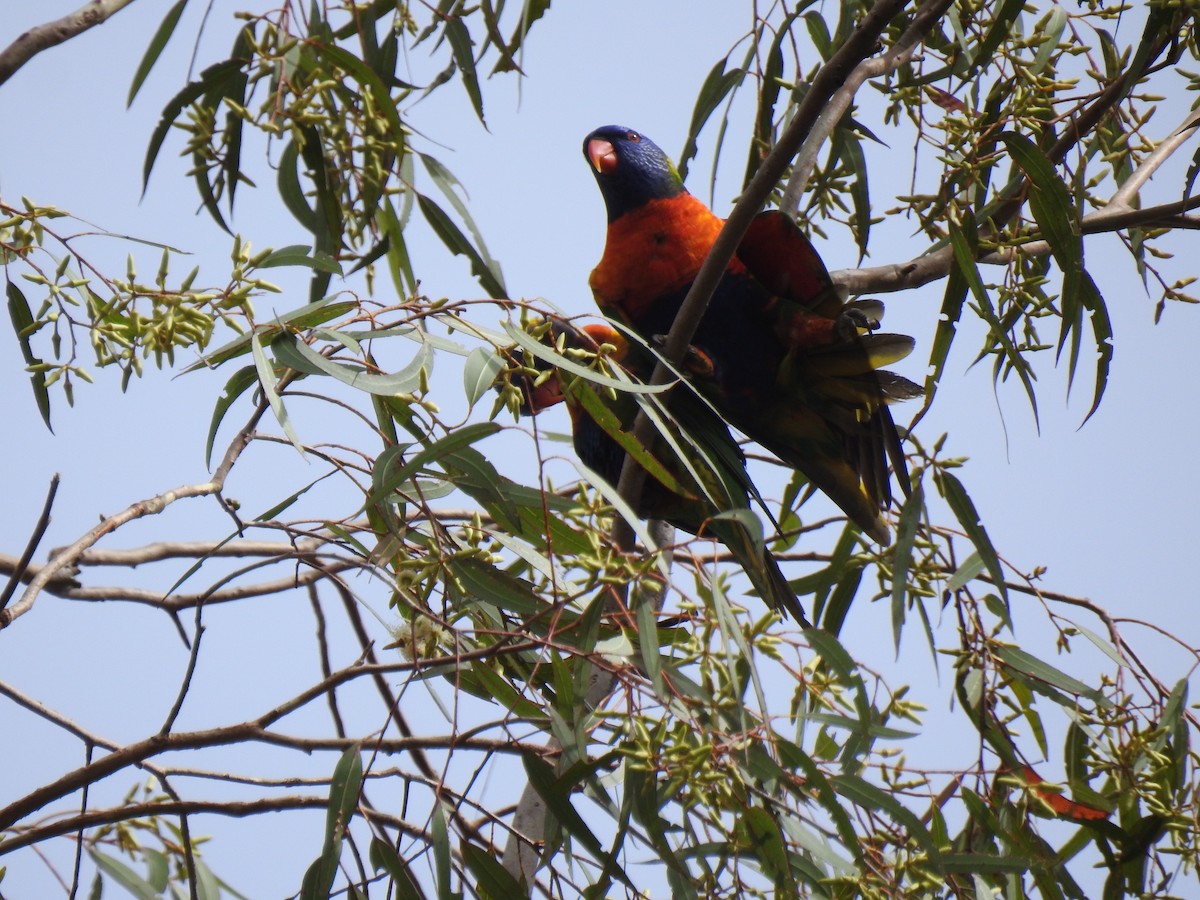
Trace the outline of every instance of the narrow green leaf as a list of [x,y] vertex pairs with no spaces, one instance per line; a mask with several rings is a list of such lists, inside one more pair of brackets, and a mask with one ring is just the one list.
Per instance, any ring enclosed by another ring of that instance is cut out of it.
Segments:
[[[240,114],[227,104],[224,131],[225,146],[222,167],[225,179],[225,198],[229,209],[232,214],[236,191],[244,176],[240,167],[242,138],[245,122]],[[244,67],[235,77],[231,78],[223,90],[222,97],[242,108],[246,106],[249,83],[248,73]],[[238,31],[230,56],[248,63],[253,53],[249,40],[250,26],[245,26]]]
[[697,137],[715,110],[730,92],[745,76],[745,71],[741,69],[726,70],[729,58],[728,54],[713,66],[702,85],[694,106],[692,117],[684,147],[679,157],[678,168],[680,177],[686,181],[688,164],[697,152]]
[[[520,513],[517,504],[510,494],[512,488],[518,487],[514,482],[503,477],[485,455],[472,446],[444,454],[441,463],[447,474],[448,480],[486,508],[496,517],[498,526],[512,533],[519,533],[521,529]],[[537,503],[539,512],[544,509],[544,503]]]
[[635,605],[638,625],[638,646],[646,676],[651,682],[658,696],[663,698],[667,696],[662,676],[662,670],[655,605],[649,602],[640,602]]
[[139,900],[158,900],[159,892],[155,890],[153,886],[144,880],[121,861],[101,853],[93,848],[88,848],[88,852],[98,869],[111,878]]
[[369,849],[369,860],[375,871],[384,870],[390,876],[393,895],[398,900],[425,900],[425,896],[416,880],[412,875],[406,862],[392,845],[377,837],[373,837]]
[[188,84],[167,103],[152,134],[143,167],[143,192],[148,185],[149,178],[161,147],[176,120],[185,108],[209,92],[219,89],[220,85],[237,74],[242,65],[242,60],[230,59],[213,65],[204,70],[198,79]]
[[1007,606],[1008,599],[1003,570],[998,557],[970,497],[959,480],[947,471],[938,472],[937,479],[943,496],[973,545],[980,555],[996,589]]
[[279,195],[285,207],[304,228],[311,232],[317,228],[316,214],[309,204],[300,180],[300,171],[299,167],[300,155],[297,139],[293,137],[286,144],[278,162],[277,186]]
[[972,873],[987,874],[1026,873],[1035,867],[1031,859],[1008,852],[1002,856],[974,853],[947,853],[940,856],[937,869],[945,874]]
[[[549,604],[532,586],[529,582],[475,557],[463,557],[450,560],[446,564],[447,568],[461,583],[463,591],[470,602],[487,603],[524,617],[542,614],[549,608]],[[523,711],[521,715],[537,715],[535,707]]]
[[388,88],[376,73],[363,61],[348,51],[335,44],[314,42],[311,46],[317,54],[331,62],[338,68],[349,74],[372,94],[375,115],[381,118],[387,125],[387,137],[398,147],[402,145],[407,132],[401,121],[397,104],[392,98]]
[[299,266],[306,267],[340,275],[342,271],[339,263],[327,254],[320,252],[312,252],[310,247],[303,245],[292,245],[272,251],[264,261],[259,264],[259,268],[268,268],[286,266]]
[[778,823],[768,811],[758,806],[751,806],[743,812],[739,819],[739,825],[743,828],[753,853],[760,863],[765,874],[772,879],[783,896],[797,896],[797,889],[791,868],[788,850]]
[[[381,203],[376,218],[385,237],[389,271],[391,272],[399,296],[404,297],[417,293],[417,282],[404,236],[402,221],[389,199]],[[406,192],[406,197],[411,197],[411,193]]]
[[853,210],[852,224],[861,263],[866,256],[871,223],[871,209],[867,163],[859,140],[854,134],[845,129],[839,129],[842,139],[841,147],[843,156],[849,164],[853,178],[850,188]]
[[300,453],[303,458],[306,454],[294,430],[281,398],[277,391],[277,380],[273,367],[263,351],[257,330],[250,332],[251,347],[254,364],[260,385],[272,411],[288,439]]
[[[436,158],[424,153],[417,153],[419,158],[433,181],[466,227],[483,262],[499,283],[504,284],[499,262],[489,252],[483,234],[476,224],[467,205],[459,195],[460,189],[465,195],[465,190],[455,175]],[[405,195],[407,202],[411,205],[411,192]]]
[[945,591],[957,591],[974,579],[984,571],[985,566],[982,556],[977,552],[971,552],[961,563],[945,584]]
[[1058,45],[1068,20],[1067,11],[1062,7],[1055,4],[1050,10],[1045,22],[1038,30],[1037,39],[1041,42],[1033,59],[1028,65],[1030,73],[1035,75],[1042,73],[1046,66],[1058,51]]
[[478,118],[487,128],[483,110],[482,97],[473,52],[473,43],[468,29],[460,17],[452,16],[446,20],[445,33],[465,88]]
[[935,866],[940,855],[939,849],[932,836],[917,816],[904,806],[890,793],[855,775],[842,774],[830,777],[830,782],[838,793],[860,807],[884,812],[898,824],[903,826],[908,837],[914,839]]
[[301,893],[301,900],[327,900],[337,874],[344,832],[357,806],[363,776],[360,749],[356,746],[347,749],[338,761],[331,778],[326,824],[322,853],[306,873]]
[[674,493],[686,497],[693,496],[693,492],[684,487],[647,448],[642,445],[631,432],[624,430],[620,419],[610,406],[601,399],[589,385],[576,381],[569,388],[572,397],[609,437],[653,477]]
[[230,377],[216,403],[207,437],[205,451],[205,466],[211,469],[211,458],[216,436],[220,425],[225,415],[234,402],[249,388],[257,382],[257,370],[255,366],[249,365],[238,370]]
[[202,859],[196,858],[194,862],[196,871],[197,893],[199,900],[221,900],[222,896],[230,895],[236,900],[247,900],[244,896],[239,894],[227,885],[220,881]]
[[467,867],[476,878],[476,885],[481,895],[493,898],[515,898],[528,896],[528,892],[523,890],[521,884],[510,874],[493,854],[474,844],[464,841],[461,846],[461,851]]
[[788,754],[788,761],[790,766],[801,771],[807,781],[806,794],[814,795],[818,803],[828,814],[845,849],[852,854],[860,867],[864,864],[863,847],[850,817],[839,801],[833,786],[812,758],[795,746],[791,745],[792,752]]
[[[24,295],[16,284],[9,280],[6,284],[7,303],[11,322],[27,367],[43,362],[33,352],[28,331],[34,324],[33,316]],[[37,406],[47,428],[53,433],[50,417],[50,402],[45,373],[40,371],[30,373],[30,381]]]
[[131,106],[144,81],[158,59],[173,33],[188,0],[179,0],[168,11],[155,33],[134,75],[127,99],[127,108]]
[[440,207],[425,195],[418,195],[417,201],[422,214],[446,247],[454,254],[466,256],[470,263],[472,272],[489,296],[498,299],[506,298],[507,293],[498,269],[494,272],[480,253]]
[[905,602],[907,594],[907,580],[912,561],[912,555],[917,531],[924,508],[924,493],[923,482],[918,482],[914,487],[912,494],[906,499],[900,514],[893,554],[892,579],[892,620],[896,653],[899,653],[901,632],[905,616]]
[[522,329],[507,321],[502,323],[505,333],[515,342],[537,358],[593,384],[633,394],[657,394],[669,390],[674,385],[646,385],[623,379],[602,374],[560,354],[551,347],[537,340]]
[[395,472],[381,465],[382,455],[376,465],[373,475],[373,492],[378,496],[384,496],[396,490],[425,465],[453,452],[477,442],[499,431],[501,426],[493,422],[469,424],[457,429],[444,437],[428,445],[405,462]]
[[1052,665],[1020,648],[1012,645],[995,644],[993,650],[996,656],[1008,666],[1031,677],[1045,682],[1067,693],[1085,698],[1097,704],[1107,703],[1102,694],[1096,689],[1063,672]]
[[[377,374],[331,360],[291,334],[284,332],[271,343],[280,362],[304,372],[311,372],[313,368],[342,382],[355,389],[379,396],[391,396],[416,392],[422,382],[422,371],[428,372],[432,369],[433,353],[427,346],[422,346],[408,364],[396,373],[386,374]],[[297,367],[292,364],[301,361],[301,366]]]
[[481,691],[480,696],[507,709],[515,715],[530,722],[543,723],[547,720],[546,711],[538,704],[526,697],[501,675],[494,670],[493,664],[487,661],[475,661],[468,666],[469,675],[475,679]]
[[147,867],[147,874],[146,881],[151,885],[153,889],[160,893],[166,889],[169,877],[169,862],[167,856],[163,853],[148,847],[143,847],[142,851]]
[[442,805],[439,801],[435,805],[431,815],[431,842],[434,853],[434,870],[439,900],[454,900],[451,881],[451,855],[445,815]]
[[[978,241],[975,219],[967,213],[960,225],[950,222],[950,238],[957,268],[974,297],[980,315],[989,326],[989,339],[1001,347],[1004,359],[1018,375],[1027,394],[1036,424],[1041,428],[1032,373],[1028,364],[1012,341],[1005,326],[999,319],[979,273],[975,257]],[[997,359],[997,375],[1000,364]]]
[[[268,343],[276,336],[286,329],[300,330],[322,324],[358,308],[357,302],[350,300],[333,302],[331,298],[325,298],[286,313],[277,314],[273,323],[258,324],[255,332],[261,341]],[[251,351],[251,334],[247,333],[214,350],[184,369],[185,373],[204,368],[213,368]]]
[[527,753],[521,756],[529,782],[562,826],[600,860],[606,853],[600,842],[571,803],[570,796],[575,783],[556,777],[553,767],[538,757]]

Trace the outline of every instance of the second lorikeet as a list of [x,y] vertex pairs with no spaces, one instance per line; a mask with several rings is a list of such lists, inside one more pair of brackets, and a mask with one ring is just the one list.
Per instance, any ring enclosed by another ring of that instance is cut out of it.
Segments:
[[[788,215],[775,210],[757,216],[720,281],[694,337],[686,364],[695,384],[730,423],[802,473],[833,500],[868,536],[885,545],[891,538],[880,512],[892,501],[888,461],[906,494],[910,488],[904,454],[887,403],[919,395],[919,386],[879,367],[906,357],[914,343],[908,336],[873,333],[882,306],[871,301],[846,303],[833,284],[817,252]],[[589,134],[582,146],[607,206],[608,226],[604,254],[589,279],[597,303],[606,314],[622,321],[647,340],[666,336],[688,291],[725,222],[687,191],[670,159],[653,142],[630,128],[608,125]]]
[[[662,442],[649,453],[638,448],[634,459],[647,459],[647,477],[635,511],[640,517],[661,519],[690,534],[711,536],[720,541],[743,568],[758,594],[771,608],[788,613],[805,628],[810,624],[772,553],[764,546],[760,527],[751,526],[750,495],[754,492],[741,451],[722,420],[699,398],[683,387],[672,391],[667,403],[676,446],[686,454],[686,460]],[[532,415],[565,400],[572,420],[573,445],[581,461],[614,489],[618,483],[626,455],[625,445],[635,441],[630,433],[640,405],[631,393],[617,392],[615,397],[601,397],[593,384],[557,371],[546,378],[526,380],[521,386],[526,400],[522,411]],[[564,353],[570,350],[609,351],[607,358],[638,379],[646,379],[653,368],[654,358],[645,348],[634,346],[607,323],[591,323],[580,328],[556,319],[547,337]]]

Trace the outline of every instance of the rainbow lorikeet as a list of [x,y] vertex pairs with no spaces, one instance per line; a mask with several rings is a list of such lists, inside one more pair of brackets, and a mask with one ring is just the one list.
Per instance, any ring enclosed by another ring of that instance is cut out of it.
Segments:
[[[864,532],[885,545],[891,538],[880,512],[892,501],[888,461],[906,494],[910,489],[906,463],[887,403],[919,395],[919,386],[879,367],[906,357],[914,343],[908,336],[873,333],[882,306],[872,301],[846,303],[833,284],[817,252],[788,215],[773,210],[757,216],[720,281],[694,337],[685,365],[695,385],[730,423],[800,472],[834,501]],[[632,129],[608,125],[589,134],[582,146],[607,206],[608,226],[604,253],[589,280],[600,309],[651,341],[667,334],[688,291],[725,222],[687,191],[670,159],[651,141]]]
[[[522,411],[531,415],[565,400],[572,420],[573,445],[580,460],[608,484],[617,486],[628,448],[648,474],[635,511],[640,517],[661,519],[690,534],[711,536],[722,542],[744,570],[758,594],[771,608],[786,612],[805,628],[810,625],[795,595],[770,551],[763,544],[761,529],[749,507],[753,487],[746,472],[744,457],[724,422],[702,400],[685,387],[672,391],[667,402],[670,416],[661,420],[673,429],[674,444],[683,457],[661,440],[651,452],[638,446],[630,433],[640,405],[633,394],[621,392],[605,397],[586,379],[559,370],[544,378],[524,380],[520,385],[525,398]],[[633,345],[607,323],[592,323],[579,328],[557,319],[546,336],[562,354],[575,349],[591,352],[608,351],[606,358],[636,378],[646,379],[653,368],[654,358],[646,348]]]

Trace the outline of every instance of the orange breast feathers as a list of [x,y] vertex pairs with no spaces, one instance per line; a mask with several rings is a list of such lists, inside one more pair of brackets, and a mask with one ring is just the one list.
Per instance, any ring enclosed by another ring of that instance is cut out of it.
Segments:
[[[622,317],[635,324],[646,309],[659,299],[688,286],[693,280],[714,242],[724,222],[692,195],[684,193],[671,198],[650,200],[642,206],[626,213],[608,226],[605,249],[601,260],[590,276],[589,283],[599,306],[619,311]],[[734,270],[743,270],[742,264],[735,259],[729,266]]]

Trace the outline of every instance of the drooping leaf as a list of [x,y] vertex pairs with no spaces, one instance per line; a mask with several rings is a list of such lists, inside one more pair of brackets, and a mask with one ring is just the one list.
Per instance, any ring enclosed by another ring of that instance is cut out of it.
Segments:
[[115,858],[102,853],[93,848],[88,848],[88,853],[99,870],[111,878],[122,887],[139,900],[159,900],[159,892],[150,884],[121,861]]
[[912,557],[917,531],[924,508],[924,484],[919,481],[914,487],[912,493],[905,501],[900,514],[896,538],[893,550],[892,585],[891,599],[893,632],[896,653],[899,654],[901,632],[905,616],[905,602],[907,595],[907,578],[912,562]]
[[218,398],[216,402],[207,437],[205,451],[205,465],[211,469],[211,458],[217,432],[226,413],[232,405],[248,388],[257,383],[257,370],[255,366],[249,365],[237,370],[228,380],[222,393]]
[[399,900],[426,900],[418,882],[412,875],[406,862],[392,845],[374,836],[369,847],[369,860],[376,871],[383,870],[390,876],[393,895]]
[[702,85],[696,100],[684,147],[679,156],[678,169],[681,178],[686,180],[688,165],[697,152],[697,138],[714,111],[731,91],[745,76],[745,71],[740,69],[727,70],[728,54],[711,69]]
[[167,12],[151,40],[135,72],[127,98],[127,108],[131,105],[149,73],[158,59],[173,33],[188,0],[178,0]]
[[[6,284],[7,303],[11,322],[21,348],[22,355],[27,366],[35,366],[43,361],[34,354],[30,341],[30,331],[34,324],[34,319],[25,297],[17,285],[10,280]],[[53,433],[50,417],[50,404],[45,372],[35,371],[30,373],[31,386],[38,409],[47,428]]]
[[183,110],[201,97],[213,91],[219,92],[221,86],[237,76],[242,65],[242,60],[230,59],[213,65],[204,70],[198,79],[188,84],[171,99],[164,108],[159,121],[151,135],[143,168],[143,193],[148,185],[149,178],[158,154],[167,135]]
[[295,432],[285,407],[277,390],[278,379],[273,367],[265,354],[257,331],[251,331],[250,336],[250,344],[255,368],[259,383],[274,415],[288,439],[301,455],[305,457],[305,451]]
[[422,213],[439,238],[453,254],[466,256],[470,263],[472,272],[490,297],[504,299],[507,295],[498,266],[495,271],[476,248],[440,207],[425,195],[418,195],[417,202]]
[[476,71],[472,40],[468,29],[460,16],[452,16],[446,19],[445,34],[452,51],[453,57],[473,108],[481,123],[486,127],[478,75]]
[[1007,605],[1008,601],[1007,590],[1002,566],[988,535],[970,498],[960,481],[947,471],[941,470],[936,477],[943,495],[955,516],[982,559],[995,587]]

